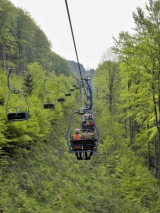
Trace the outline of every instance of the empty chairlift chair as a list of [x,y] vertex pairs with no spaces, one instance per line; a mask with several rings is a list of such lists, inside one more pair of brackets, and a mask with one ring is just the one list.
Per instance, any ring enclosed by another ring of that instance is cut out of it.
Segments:
[[66,93],[65,91],[65,96],[71,96],[70,89],[65,81]]
[[43,105],[44,109],[54,109],[55,108],[55,104],[53,103],[44,103]]
[[[9,93],[6,105],[6,112],[7,120],[10,121],[18,121],[27,120],[29,117],[29,106],[26,95],[23,91],[11,89],[10,86],[10,75],[12,70],[10,67],[9,70],[7,77],[7,82],[8,88],[11,92]],[[10,98],[12,94],[18,95],[22,94],[21,95],[24,100],[26,106],[10,106]]]
[[27,120],[29,115],[28,113],[25,109],[25,107],[23,111],[22,108],[23,107],[12,107],[16,109],[15,110],[13,113],[13,111],[11,112],[7,112],[7,120],[10,121],[18,121]]
[[70,88],[70,90],[72,93],[75,89],[74,88]]
[[29,107],[27,99],[26,100],[26,95],[24,93],[19,91],[20,92],[16,93],[15,94],[22,93],[26,104],[26,108],[25,106],[14,106],[14,107],[9,105],[10,97],[12,93],[15,93],[12,91],[8,96],[6,107],[6,112],[7,120],[10,121],[18,121],[27,120],[29,117]]
[[[46,85],[46,78],[44,81],[43,87],[44,91],[43,100],[43,108],[46,109],[54,109],[56,104],[54,103],[56,102],[54,96],[52,92],[48,91],[46,91],[45,83]],[[46,102],[45,100],[47,97],[50,98],[50,99],[51,100]]]
[[66,96],[64,90],[61,89],[59,84],[61,83],[58,81],[57,88],[57,101],[61,103],[65,102],[66,98],[65,100],[65,97]]

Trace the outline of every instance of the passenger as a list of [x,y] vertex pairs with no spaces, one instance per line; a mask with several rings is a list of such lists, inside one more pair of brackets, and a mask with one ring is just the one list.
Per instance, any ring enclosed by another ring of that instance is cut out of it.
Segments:
[[94,122],[91,120],[90,120],[88,125],[90,126],[94,126]]
[[[91,140],[95,139],[95,137],[94,133],[89,131],[85,131],[82,135],[82,139],[85,140]],[[87,152],[85,152],[85,160],[90,160],[90,159],[93,154],[93,152],[90,152],[90,153],[89,157]],[[94,147],[93,146],[92,144],[90,148],[89,146],[90,149]]]
[[89,114],[89,119],[92,119],[92,114]]
[[87,112],[84,116],[85,120],[88,120],[89,118],[89,114]]
[[89,103],[86,103],[86,107],[89,107]]
[[[80,130],[79,129],[75,129],[75,133],[72,137],[72,140],[82,140],[82,138],[80,134]],[[78,160],[82,160],[82,153],[75,153],[76,156]],[[80,145],[76,145],[78,146],[74,146],[73,149],[79,151],[77,150],[82,150],[82,146]]]
[[85,121],[82,122],[82,128],[84,126],[88,126],[87,122]]
[[95,137],[94,133],[89,131],[85,131],[82,135],[82,139],[94,139]]

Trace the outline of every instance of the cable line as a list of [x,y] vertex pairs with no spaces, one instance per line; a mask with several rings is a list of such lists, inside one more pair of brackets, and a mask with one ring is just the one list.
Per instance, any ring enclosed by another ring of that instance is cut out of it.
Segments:
[[85,92],[86,98],[87,96],[86,90],[83,83],[83,81],[82,72],[80,66],[78,55],[75,41],[73,30],[70,16],[68,5],[67,0],[65,0],[66,7],[69,21],[70,25],[71,32],[73,40],[75,51],[77,59],[78,66],[80,74],[81,80],[82,81],[81,88],[83,87]]
[[66,7],[69,21],[70,25],[71,32],[73,40],[75,50],[78,64],[80,75],[82,81],[83,81],[82,76],[82,74],[79,61],[78,56],[76,45],[73,31],[71,20],[68,6],[67,0],[65,0]]

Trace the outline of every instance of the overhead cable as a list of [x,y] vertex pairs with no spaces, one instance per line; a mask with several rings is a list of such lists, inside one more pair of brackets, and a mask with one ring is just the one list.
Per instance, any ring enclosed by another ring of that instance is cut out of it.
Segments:
[[82,74],[79,61],[78,56],[76,45],[73,31],[71,20],[68,6],[67,0],[65,0],[66,7],[69,21],[70,25],[71,32],[73,40],[75,50],[77,59],[77,61],[79,69],[81,79],[83,82]]

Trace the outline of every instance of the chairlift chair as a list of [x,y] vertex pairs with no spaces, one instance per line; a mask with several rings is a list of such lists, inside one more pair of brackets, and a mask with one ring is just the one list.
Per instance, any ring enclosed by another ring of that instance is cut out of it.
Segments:
[[75,89],[74,88],[70,88],[70,90],[72,93]]
[[61,98],[57,98],[57,101],[60,102],[65,102],[65,98],[63,97],[59,97]]
[[15,109],[14,113],[13,111],[11,112],[7,112],[7,120],[10,121],[17,121],[28,120],[28,115],[29,117],[27,110],[18,110],[18,108],[25,108],[23,107],[12,107],[10,108],[15,108]]
[[[43,86],[44,91],[43,100],[43,108],[46,109],[54,109],[56,104],[55,105],[55,101],[56,103],[55,98],[52,92],[48,91],[47,91],[45,86],[47,78],[46,80],[45,78]],[[45,99],[47,95],[51,95],[53,100],[53,102],[46,102],[48,103],[44,102],[44,100]]]
[[[63,90],[59,88],[59,83],[60,83],[58,80],[57,89],[57,96],[59,96],[57,99],[57,101],[61,103],[65,102],[66,99],[65,98],[66,95],[65,94],[64,90]],[[60,92],[60,97],[59,95]],[[63,95],[62,96],[62,94],[63,94]]]
[[[11,89],[10,86],[10,76],[12,69],[13,68],[9,68],[9,71],[7,77],[7,85],[9,90],[11,91],[8,96],[6,104],[6,116],[8,121],[18,121],[27,120],[29,117],[29,106],[26,95],[23,91]],[[24,106],[15,106],[13,107],[9,106],[10,98],[11,94],[15,94],[17,95],[21,93],[22,94],[25,101],[26,107]],[[15,110],[11,110],[11,111],[10,113],[10,109],[13,109]]]
[[[87,131],[94,132],[95,136],[95,138],[93,139],[87,139],[77,140],[73,140],[72,137],[74,131],[72,131],[70,130],[73,118],[73,117],[75,114],[79,114],[81,117],[85,112],[85,110],[81,110],[83,109],[76,111],[71,114],[66,137],[67,143],[69,150],[70,153],[78,153],[93,152],[97,152],[99,139],[99,132],[96,125],[95,120],[94,121],[94,127],[90,126],[92,127],[87,126],[87,129],[83,128],[80,130],[83,134],[84,131]],[[80,149],[76,149],[77,146],[81,147]]]
[[54,109],[55,108],[55,104],[53,103],[44,103],[43,105],[44,109]]
[[71,93],[65,93],[65,96],[71,96]]
[[[72,131],[70,135],[70,139],[69,146],[70,153],[78,153],[93,152],[97,152],[97,143],[98,139],[97,138],[91,139],[74,140],[72,139],[72,135],[74,131]],[[82,130],[81,131],[82,133]]]
[[[28,120],[29,116],[29,107],[28,102],[26,98],[26,95],[22,92],[21,92],[23,95],[26,105],[26,107],[22,106],[15,106],[13,107],[9,106],[10,96],[13,92],[11,92],[8,96],[7,102],[6,105],[6,112],[7,120],[10,121],[17,121]],[[20,91],[19,92],[20,94]]]

